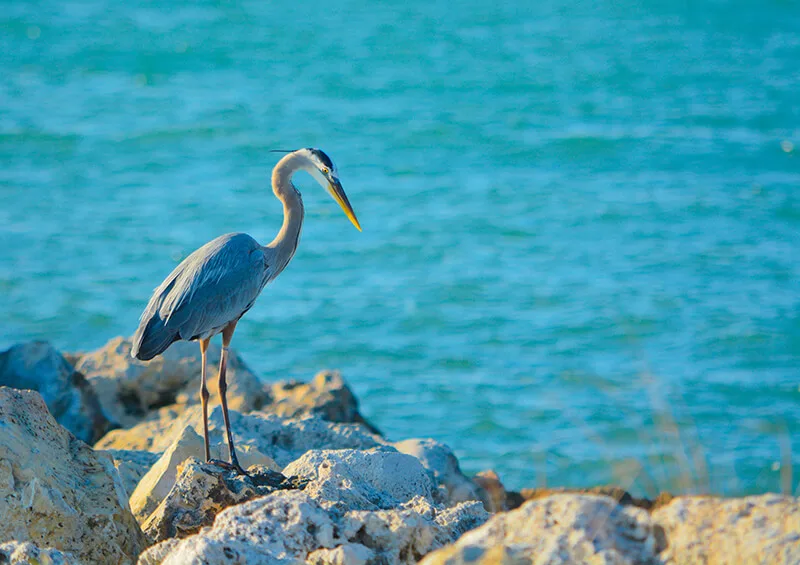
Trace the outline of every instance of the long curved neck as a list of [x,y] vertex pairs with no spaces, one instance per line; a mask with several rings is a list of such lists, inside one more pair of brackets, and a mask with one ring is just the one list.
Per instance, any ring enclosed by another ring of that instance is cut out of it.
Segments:
[[283,270],[293,256],[298,244],[304,217],[304,208],[300,194],[291,182],[292,175],[307,164],[307,158],[292,152],[280,160],[273,170],[272,179],[272,186],[274,194],[282,202],[284,215],[282,227],[274,239],[266,247],[273,250],[275,264],[272,270],[273,277]]

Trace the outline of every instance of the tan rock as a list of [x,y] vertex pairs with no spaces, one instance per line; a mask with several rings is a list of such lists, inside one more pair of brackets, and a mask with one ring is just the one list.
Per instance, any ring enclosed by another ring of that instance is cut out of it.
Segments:
[[462,473],[456,456],[448,446],[431,439],[409,439],[392,444],[397,450],[417,458],[431,475],[438,485],[444,489],[445,495],[441,501],[451,505],[470,500],[482,500],[480,492],[476,484]]
[[[141,479],[130,497],[131,510],[140,523],[144,522],[162,501],[171,491],[176,482],[179,467],[188,459],[192,457],[204,457],[204,440],[192,427],[187,426]],[[260,465],[275,472],[280,470],[272,459],[253,448],[239,450],[240,463],[246,468],[255,465]]]
[[65,427],[77,437],[88,443],[92,443],[104,435],[112,426],[104,414],[94,390],[82,374],[78,373],[64,357],[47,342],[30,342],[16,345],[4,352],[0,352],[0,386],[7,386],[19,389],[34,390],[39,392],[58,423]]
[[[131,344],[130,340],[119,337],[110,341],[101,349],[84,354],[78,362],[76,369],[87,378],[97,393],[104,411],[110,419],[125,428],[133,426],[160,408],[171,405],[191,405],[200,403],[199,391],[201,367],[199,347],[194,342],[176,342],[161,355],[146,363],[130,357]],[[229,385],[227,396],[230,408],[241,411],[249,411],[259,408],[267,398],[265,389],[256,376],[234,351],[230,351],[227,376]],[[220,357],[221,348],[213,343],[208,349],[208,388],[213,398],[218,399],[216,372]]]
[[495,515],[484,525],[465,534],[454,544],[432,553],[420,562],[424,565],[453,565],[468,564],[485,565],[501,563],[525,564],[578,563],[613,565],[631,565],[655,562],[657,545],[653,526],[647,511],[632,507],[623,507],[608,497],[563,494],[528,502],[516,510]]
[[252,466],[248,468],[249,475],[243,476],[220,468],[212,464],[205,464],[193,458],[182,463],[178,470],[178,476],[169,492],[143,524],[144,531],[153,543],[176,537],[181,538],[194,534],[204,526],[210,526],[218,513],[228,507],[261,497],[281,489],[292,489],[303,486],[304,482],[288,479],[279,473],[265,466]]
[[310,382],[284,381],[273,384],[269,389],[271,400],[260,410],[288,418],[295,418],[306,415],[316,415],[331,422],[364,424],[372,433],[380,435],[380,432],[361,415],[358,408],[358,401],[338,371],[321,371]]
[[483,522],[487,516],[479,502],[465,503],[449,509],[434,506],[423,497],[416,497],[392,509],[365,511],[345,511],[346,507],[326,509],[306,492],[291,490],[277,492],[224,510],[217,516],[213,526],[177,542],[171,539],[152,547],[142,555],[140,565],[176,565],[188,563],[239,564],[262,563],[360,563],[413,564],[425,553],[453,540],[462,532]]
[[130,496],[143,476],[149,471],[152,466],[159,458],[159,454],[146,451],[120,450],[108,450],[104,452],[108,454],[113,458],[115,468],[116,468],[119,474],[126,492]]
[[133,563],[144,546],[144,538],[129,508],[126,493],[110,455],[95,452],[59,425],[52,416],[39,393],[0,387],[0,469],[0,540],[30,541],[73,555],[83,563]]
[[758,564],[785,565],[800,563],[800,503],[797,498],[770,494],[733,499],[722,499],[707,497],[679,497],[654,512],[651,518],[662,528],[667,546],[660,556],[665,562],[676,565],[705,564],[729,564],[754,565]]
[[80,563],[72,554],[51,548],[41,548],[30,542],[24,542],[13,541],[0,544],[0,563],[6,565],[80,565]]
[[[336,449],[354,448],[366,449],[387,443],[383,439],[370,433],[362,426],[354,424],[341,424],[329,422],[316,417],[306,417],[299,419],[284,419],[274,415],[257,412],[244,414],[231,410],[230,415],[232,432],[239,457],[248,452],[258,453],[271,457],[281,468],[296,459],[308,450],[325,448]],[[191,406],[173,418],[166,415],[161,419],[144,422],[128,430],[113,430],[94,446],[98,449],[129,449],[162,452],[169,447],[186,426],[191,426],[198,434],[202,434],[202,414],[199,406]],[[209,416],[209,433],[212,458],[228,460],[228,451],[224,436],[224,423],[221,410],[217,405]],[[204,454],[200,451],[195,456],[200,457]]]
[[473,479],[482,500],[487,511],[494,513],[500,512],[512,509],[521,505],[522,500],[515,504],[510,501],[511,495],[506,490],[497,473],[493,470],[486,470],[476,474]]

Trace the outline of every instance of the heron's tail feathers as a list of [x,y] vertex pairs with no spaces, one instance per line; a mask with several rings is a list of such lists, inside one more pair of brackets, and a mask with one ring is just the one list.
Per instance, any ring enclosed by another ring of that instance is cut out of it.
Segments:
[[147,361],[164,352],[171,344],[180,339],[179,334],[173,330],[166,327],[164,322],[156,312],[153,316],[146,320],[142,320],[133,338],[131,356],[140,360]]

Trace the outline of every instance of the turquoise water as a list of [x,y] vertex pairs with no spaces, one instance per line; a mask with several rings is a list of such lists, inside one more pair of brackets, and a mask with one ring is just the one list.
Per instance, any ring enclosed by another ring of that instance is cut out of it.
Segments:
[[620,482],[646,494],[663,487],[734,493],[778,490],[800,460],[800,9],[795,2],[622,3],[618,2],[407,2],[391,10],[360,0],[341,3],[169,2],[70,0],[4,3],[0,23],[0,317],[0,349],[21,340],[46,339],[65,351],[96,348],[115,335],[132,333],[150,292],[182,257],[218,234],[242,230],[267,243],[280,226],[280,208],[267,186],[275,149],[318,145],[332,156],[365,231],[360,234],[309,177],[298,181],[307,205],[306,227],[295,260],[239,324],[234,345],[265,379],[307,378],[322,367],[340,368],[362,401],[363,412],[391,438],[431,436],[452,445],[468,472],[495,467],[510,487]]

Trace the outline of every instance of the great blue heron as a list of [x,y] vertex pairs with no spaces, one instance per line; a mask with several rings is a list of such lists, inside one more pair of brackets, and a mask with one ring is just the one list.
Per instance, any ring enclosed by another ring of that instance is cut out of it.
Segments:
[[283,225],[272,242],[264,247],[246,233],[233,233],[220,236],[195,251],[180,263],[155,291],[141,317],[139,326],[134,336],[131,355],[139,360],[149,360],[164,351],[177,340],[198,340],[201,352],[201,383],[200,392],[203,416],[205,456],[211,462],[208,432],[208,391],[206,385],[206,354],[210,338],[221,332],[223,345],[219,370],[219,390],[231,462],[212,461],[217,464],[244,474],[236,454],[229,421],[226,397],[226,369],[229,345],[238,320],[251,308],[265,285],[279,275],[293,257],[297,247],[304,216],[301,196],[290,180],[295,172],[305,169],[331,195],[359,231],[361,227],[338,178],[336,167],[325,153],[318,149],[306,148],[290,152],[277,163],[272,174],[272,186],[275,196],[283,203]]

